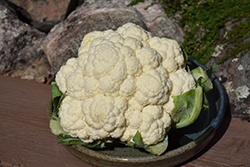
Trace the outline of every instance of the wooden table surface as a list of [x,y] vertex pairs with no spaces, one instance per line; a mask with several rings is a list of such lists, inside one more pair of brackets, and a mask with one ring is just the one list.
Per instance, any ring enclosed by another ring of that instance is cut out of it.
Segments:
[[[43,84],[32,81],[23,80],[15,78],[0,76],[0,167],[73,167],[92,167],[75,157],[64,148],[64,146],[57,144],[57,137],[50,133],[48,117],[46,112],[48,100],[51,94],[50,85]],[[237,118],[230,118],[230,109],[227,109],[226,114],[221,125],[216,132],[215,136],[206,148],[205,148],[197,155],[180,166],[187,167],[191,167],[204,166],[208,167],[225,166],[250,166],[250,123]]]

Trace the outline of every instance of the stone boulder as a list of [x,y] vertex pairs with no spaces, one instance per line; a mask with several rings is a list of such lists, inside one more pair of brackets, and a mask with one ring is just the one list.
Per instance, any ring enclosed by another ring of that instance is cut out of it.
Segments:
[[148,4],[139,4],[135,6],[126,7],[128,1],[124,1],[114,0],[103,1],[99,0],[86,0],[85,2],[68,16],[66,20],[53,27],[49,33],[44,44],[44,51],[52,67],[52,70],[55,74],[63,64],[71,57],[77,57],[78,49],[83,38],[89,32],[97,30],[102,31],[109,29],[115,30],[119,27],[128,22],[131,22],[139,25],[145,29],[152,32],[153,35],[160,36],[164,36],[162,35],[173,37],[180,40],[181,43],[183,40],[183,35],[181,31],[178,27],[172,20],[168,19],[164,19],[165,15],[163,10],[160,10],[160,5],[149,7],[147,12],[143,11],[145,6]]
[[47,32],[56,24],[63,20],[67,15],[70,12],[78,5],[78,0],[55,0],[57,1],[51,0],[40,0],[42,1],[34,0],[8,0],[14,7],[19,13],[23,17],[33,26],[40,30],[40,31]]
[[18,19],[16,15],[5,6],[0,3],[0,74],[5,74],[15,68],[21,65],[26,64],[31,61],[36,59],[43,54],[42,43],[44,39],[46,34],[39,31],[35,29],[30,27],[28,24],[24,23]]
[[231,58],[227,60],[220,65],[220,69],[218,73],[216,74],[222,83],[227,93],[229,100],[230,105],[231,115],[235,117],[239,117],[250,120],[250,63],[249,65],[250,59],[250,51],[249,51],[241,57],[237,57]]
[[[159,3],[154,4],[155,0],[148,0],[144,2],[134,5],[135,8],[141,13],[143,17],[143,21],[144,21],[147,27],[154,37],[155,36],[161,37],[164,36],[171,37],[176,39],[179,43],[183,43],[184,41],[184,37],[183,39],[184,34],[182,30],[176,22],[172,19],[168,17],[161,4]],[[128,5],[131,1],[132,0],[126,0],[126,4]]]

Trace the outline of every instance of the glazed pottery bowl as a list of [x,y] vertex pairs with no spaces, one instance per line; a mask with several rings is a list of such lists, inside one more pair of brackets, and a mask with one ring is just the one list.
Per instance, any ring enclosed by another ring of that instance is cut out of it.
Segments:
[[[94,150],[81,146],[76,145],[74,146],[66,146],[67,150],[80,159],[90,164],[95,166],[110,167],[130,167],[128,166],[147,167],[153,166],[162,167],[168,167],[177,165],[182,163],[186,161],[194,156],[204,148],[214,136],[217,129],[221,122],[225,112],[225,93],[223,87],[216,76],[214,74],[212,77],[213,86],[214,86],[213,90],[207,93],[206,95],[209,102],[209,110],[203,111],[201,113],[197,120],[191,125],[187,127],[180,129],[174,129],[170,130],[169,135],[169,146],[167,150],[163,155],[159,156],[150,154],[140,150],[132,148],[119,145],[108,149]],[[189,59],[187,63],[191,69],[200,66],[205,69],[207,68],[192,59]],[[48,111],[51,115],[52,107],[52,103],[50,100],[48,107]]]

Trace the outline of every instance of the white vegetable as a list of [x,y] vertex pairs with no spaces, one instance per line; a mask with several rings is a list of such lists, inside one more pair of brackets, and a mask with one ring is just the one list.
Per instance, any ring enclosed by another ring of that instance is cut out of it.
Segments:
[[63,100],[59,112],[62,129],[74,137],[78,137],[83,141],[87,143],[100,139],[108,141],[111,138],[118,138],[123,141],[127,142],[132,141],[133,136],[139,131],[144,144],[151,145],[163,140],[171,125],[171,112],[174,106],[172,95],[179,95],[191,89],[195,88],[195,81],[191,74],[186,72],[184,59],[179,45],[175,40],[164,38],[152,37],[151,34],[135,24],[127,23],[115,31],[109,30],[103,32],[97,31],[87,34],[84,38],[79,49],[79,53],[78,58],[71,58],[59,71],[56,76],[56,82],[62,93],[66,92],[66,96]]

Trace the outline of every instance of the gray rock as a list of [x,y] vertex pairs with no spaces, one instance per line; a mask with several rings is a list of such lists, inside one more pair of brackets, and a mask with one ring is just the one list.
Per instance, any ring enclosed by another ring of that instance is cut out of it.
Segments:
[[11,3],[11,6],[14,6],[14,9],[33,26],[40,30],[40,31],[47,32],[55,25],[59,23],[61,21],[66,17],[68,13],[75,9],[78,4],[78,0],[55,0],[57,1],[51,0],[45,0],[39,1],[35,0],[6,0]]
[[52,67],[53,72],[56,73],[63,64],[71,57],[77,57],[77,52],[81,41],[86,34],[92,31],[98,30],[103,31],[109,29],[115,30],[119,27],[128,22],[131,22],[139,25],[145,29],[149,31],[155,36],[167,36],[176,38],[179,42],[183,42],[183,35],[182,31],[178,27],[176,23],[169,19],[167,17],[160,5],[158,4],[148,8],[148,11],[143,8],[151,3],[146,2],[143,4],[139,4],[135,6],[127,7],[128,1],[122,2],[124,1],[114,0],[103,1],[101,0],[86,0],[83,4],[70,14],[66,20],[52,28],[46,39],[44,46],[44,50],[47,57]]
[[[148,0],[143,3],[138,3],[138,4],[134,6],[142,15],[143,16],[143,20],[151,33],[152,33],[153,36],[157,36],[160,37],[165,36],[169,37],[174,38],[180,43],[183,43],[184,41],[184,37],[183,39],[184,33],[177,23],[172,19],[168,17],[161,4],[159,3],[153,4],[152,6],[152,3],[156,2],[153,0]],[[126,4],[128,4],[132,1],[130,0],[126,0]]]
[[11,12],[8,8],[0,4],[0,74],[4,74],[21,64],[26,64],[30,61],[35,59],[42,54],[42,42],[45,38],[45,34],[40,32],[37,30],[32,28],[28,25],[20,21],[15,14]]
[[249,65],[250,59],[250,51],[249,51],[241,57],[230,58],[222,64],[220,65],[220,69],[218,73],[217,74],[218,77],[221,81],[224,86],[226,91],[229,98],[231,112],[231,116],[244,118],[250,120],[250,63]]
[[110,1],[100,1],[94,3],[89,1],[85,1],[83,5],[70,14],[66,20],[52,28],[45,41],[44,46],[44,50],[47,57],[52,67],[52,70],[55,74],[63,64],[71,57],[77,57],[78,49],[83,38],[87,33],[97,30],[102,31],[109,29],[116,29],[124,24],[128,22],[132,22],[141,26],[146,29],[147,28],[143,21],[140,13],[134,8],[121,8],[119,3],[113,3]]
[[40,57],[35,60],[28,62],[30,63],[20,65],[16,68],[4,75],[6,75],[17,78],[29,80],[33,80],[39,82],[46,83],[50,83],[53,79],[53,78],[50,74],[50,65],[47,60],[46,57],[42,56],[44,57]]

